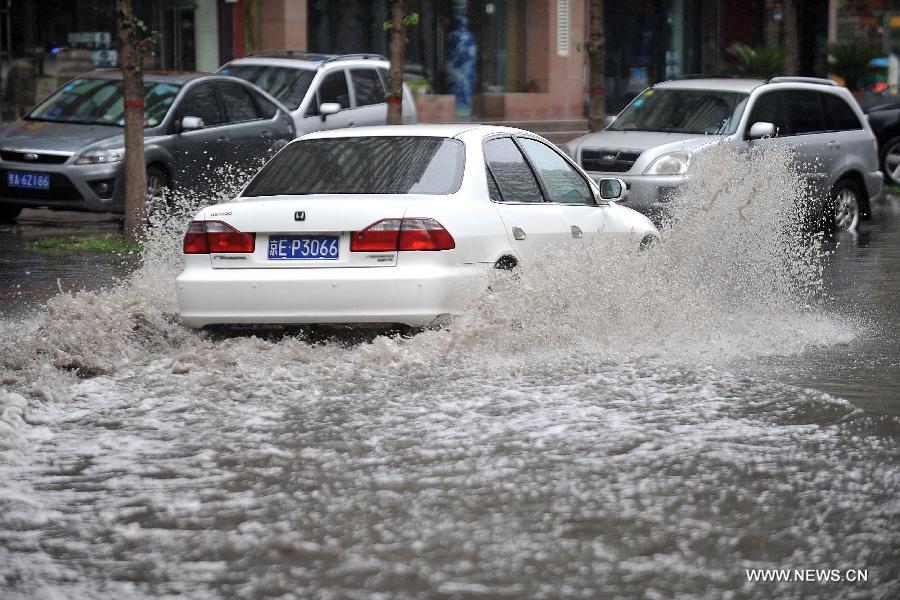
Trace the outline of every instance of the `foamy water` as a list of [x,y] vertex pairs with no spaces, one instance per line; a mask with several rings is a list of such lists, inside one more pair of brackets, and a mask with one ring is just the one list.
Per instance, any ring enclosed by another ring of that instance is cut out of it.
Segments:
[[[58,296],[31,322],[0,324],[0,590],[10,597],[397,597],[669,597],[782,595],[888,597],[897,589],[900,558],[898,450],[900,427],[895,419],[871,416],[838,397],[772,382],[753,363],[848,342],[865,327],[821,309],[822,254],[817,239],[803,233],[791,207],[804,193],[784,150],[739,157],[720,147],[698,166],[697,182],[676,199],[675,222],[662,230],[662,244],[645,254],[599,241],[574,249],[558,249],[513,275],[498,273],[489,291],[451,325],[411,337],[343,336],[315,343],[303,335],[231,336],[192,332],[178,325],[173,279],[180,269],[180,235],[193,209],[163,218],[149,234],[143,265],[128,281],[109,290]],[[745,568],[868,568],[868,585],[748,584]]]

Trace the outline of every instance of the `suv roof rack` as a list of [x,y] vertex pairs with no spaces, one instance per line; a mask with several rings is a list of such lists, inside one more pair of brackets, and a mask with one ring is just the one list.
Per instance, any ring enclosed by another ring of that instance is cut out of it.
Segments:
[[[741,79],[746,78],[740,75],[730,74],[720,74],[716,75],[702,74],[683,74],[685,75],[677,76],[676,80],[706,79]],[[753,79],[751,76],[749,79]]]
[[334,55],[330,56],[323,61],[323,64],[329,62],[354,59],[375,60],[380,60],[387,61],[388,59],[383,55],[371,53],[358,53],[354,54],[350,54]]
[[334,57],[336,55],[319,53],[305,50],[283,49],[272,49],[255,52],[249,55],[250,57],[271,58],[289,58],[314,62],[324,61]]
[[824,85],[835,86],[839,86],[836,82],[830,79],[811,77],[789,76],[777,76],[769,79],[766,83],[804,83]]
[[357,59],[370,60],[379,60],[388,61],[386,57],[380,54],[366,53],[344,54],[340,55],[319,53],[305,50],[283,49],[272,49],[252,53],[249,57],[264,58],[284,58],[316,62],[321,66],[327,63],[336,61]]

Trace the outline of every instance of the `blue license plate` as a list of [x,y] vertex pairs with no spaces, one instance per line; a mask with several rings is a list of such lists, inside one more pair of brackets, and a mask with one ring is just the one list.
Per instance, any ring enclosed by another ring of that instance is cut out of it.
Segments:
[[43,173],[24,172],[14,171],[7,171],[7,183],[8,187],[27,189],[50,190],[50,175]]
[[327,260],[336,260],[339,256],[339,236],[270,236],[268,244],[268,260],[302,260],[306,259]]

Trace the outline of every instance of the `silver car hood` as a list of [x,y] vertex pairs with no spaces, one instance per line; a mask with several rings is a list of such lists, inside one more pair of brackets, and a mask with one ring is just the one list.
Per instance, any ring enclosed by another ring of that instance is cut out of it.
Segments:
[[122,139],[123,128],[111,126],[19,120],[8,125],[0,131],[0,148],[77,153],[99,142],[112,141],[112,137]]
[[602,130],[571,140],[567,145],[570,155],[575,156],[579,149],[594,148],[629,150],[640,152],[653,148],[659,148],[666,151],[679,150],[692,150],[722,139],[726,136],[642,131],[624,131]]

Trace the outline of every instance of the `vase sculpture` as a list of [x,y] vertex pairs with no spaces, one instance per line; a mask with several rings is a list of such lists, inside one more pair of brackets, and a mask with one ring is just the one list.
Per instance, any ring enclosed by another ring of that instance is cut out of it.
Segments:
[[470,116],[472,112],[472,98],[475,87],[477,48],[475,37],[472,32],[468,29],[467,4],[466,0],[455,0],[453,7],[454,13],[454,29],[447,34],[446,45],[445,76],[448,90],[456,97],[456,115],[461,116]]

